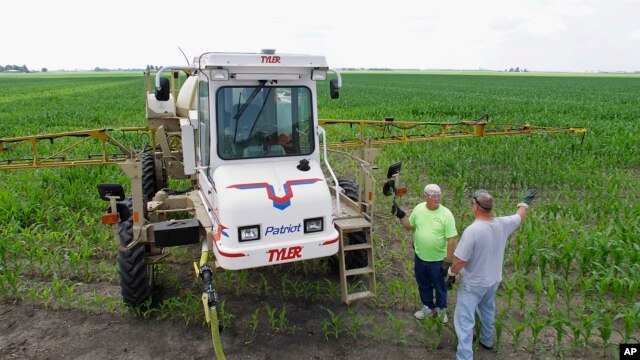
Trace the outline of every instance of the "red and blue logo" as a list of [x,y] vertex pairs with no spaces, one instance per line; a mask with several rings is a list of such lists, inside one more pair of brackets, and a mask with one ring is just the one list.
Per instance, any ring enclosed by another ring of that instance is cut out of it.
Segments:
[[266,189],[267,195],[270,200],[272,200],[274,207],[280,210],[284,210],[291,205],[291,200],[294,195],[292,188],[292,186],[307,185],[316,183],[323,180],[319,178],[312,178],[308,179],[289,180],[284,183],[283,188],[285,195],[280,197],[275,195],[273,185],[263,182],[257,183],[237,184],[228,186],[227,188],[234,188],[242,190],[261,189]]

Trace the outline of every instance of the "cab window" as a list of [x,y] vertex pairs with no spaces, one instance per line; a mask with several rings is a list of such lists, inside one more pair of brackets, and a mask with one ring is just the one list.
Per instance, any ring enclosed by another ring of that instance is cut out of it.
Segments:
[[250,87],[223,87],[217,91],[216,100],[217,152],[220,158],[226,160],[255,158],[297,156],[311,154],[314,150],[313,116],[310,90],[306,87],[270,87],[259,85]]
[[198,86],[198,114],[199,128],[198,130],[199,134],[200,160],[201,166],[209,166],[210,162],[210,122],[209,99],[209,93],[208,82],[204,81],[199,81]]

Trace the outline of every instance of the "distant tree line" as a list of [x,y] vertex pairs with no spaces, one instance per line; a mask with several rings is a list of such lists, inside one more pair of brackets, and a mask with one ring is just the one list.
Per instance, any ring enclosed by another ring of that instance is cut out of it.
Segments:
[[17,65],[8,65],[4,66],[0,65],[0,72],[10,72],[8,71],[15,72],[21,72],[28,73],[29,71],[26,65],[19,66]]
[[521,69],[518,67],[514,68],[511,68],[503,70],[506,72],[527,72],[529,71],[525,68]]
[[[0,72],[19,72],[23,73],[36,72],[38,71],[29,70],[26,65],[19,66],[17,65],[8,65],[4,66],[0,65]],[[159,70],[162,66],[152,65],[146,65],[146,71],[153,70]],[[96,67],[92,70],[98,72],[110,71],[113,69],[98,67]],[[47,72],[48,70],[45,66],[39,71],[43,72]],[[117,69],[120,70],[140,70],[138,69]]]

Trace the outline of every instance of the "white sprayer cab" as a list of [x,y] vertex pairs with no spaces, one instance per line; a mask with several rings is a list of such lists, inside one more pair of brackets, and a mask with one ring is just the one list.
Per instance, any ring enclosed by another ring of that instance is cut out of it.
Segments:
[[219,265],[227,269],[243,269],[328,256],[337,253],[339,235],[333,224],[333,212],[331,196],[320,166],[320,152],[315,81],[326,79],[327,65],[323,56],[276,54],[271,52],[259,54],[207,53],[196,58],[194,67],[198,68],[198,78],[196,162],[200,195],[206,206],[213,225],[212,247]]

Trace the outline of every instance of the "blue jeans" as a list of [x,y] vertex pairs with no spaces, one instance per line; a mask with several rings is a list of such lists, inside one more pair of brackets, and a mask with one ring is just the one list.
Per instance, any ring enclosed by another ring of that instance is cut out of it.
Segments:
[[456,358],[459,360],[473,359],[473,351],[472,346],[475,321],[474,312],[478,314],[481,323],[480,336],[480,341],[487,346],[493,346],[494,323],[495,317],[495,296],[499,282],[487,287],[477,286],[472,286],[464,283],[464,278],[457,290],[457,299],[454,317],[454,325],[458,340]]
[[[445,285],[445,278],[441,271],[443,263],[443,261],[437,261],[431,262],[421,260],[417,255],[415,256],[414,267],[415,275],[418,286],[421,302],[430,309],[437,307],[441,309],[447,308],[447,291]],[[435,304],[434,301],[434,289],[435,291]]]

